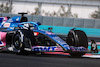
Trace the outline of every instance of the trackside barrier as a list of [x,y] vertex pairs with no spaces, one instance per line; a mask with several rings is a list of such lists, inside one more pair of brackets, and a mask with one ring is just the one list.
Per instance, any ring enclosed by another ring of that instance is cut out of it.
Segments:
[[[41,22],[43,26],[44,25],[58,26],[71,27],[87,28],[95,28],[100,29],[100,19],[87,19],[73,18],[68,18],[54,17],[43,16],[31,15],[24,15],[29,18],[27,19],[30,21],[34,21]],[[0,13],[0,16],[10,16],[8,17],[21,16],[17,14],[1,13]]]

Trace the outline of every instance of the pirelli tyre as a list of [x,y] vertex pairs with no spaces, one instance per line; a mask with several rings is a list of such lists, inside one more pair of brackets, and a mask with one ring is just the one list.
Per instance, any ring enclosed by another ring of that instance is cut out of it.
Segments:
[[15,34],[14,38],[13,43],[15,50],[16,54],[24,54],[25,53],[24,49],[24,45],[22,41],[21,43],[21,35],[19,34]]
[[[67,44],[69,44],[70,46],[81,47],[79,46],[83,47],[88,48],[88,39],[86,34],[84,34],[86,33],[80,30],[71,30],[68,35],[67,39],[66,40]],[[70,52],[70,55],[73,56],[81,56],[85,54],[85,52]]]

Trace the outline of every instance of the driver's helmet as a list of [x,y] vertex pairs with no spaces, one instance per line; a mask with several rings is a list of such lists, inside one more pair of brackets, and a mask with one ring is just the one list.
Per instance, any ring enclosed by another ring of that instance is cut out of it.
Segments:
[[33,25],[29,23],[23,25],[23,29],[27,29],[27,30],[31,28],[32,26],[33,28]]

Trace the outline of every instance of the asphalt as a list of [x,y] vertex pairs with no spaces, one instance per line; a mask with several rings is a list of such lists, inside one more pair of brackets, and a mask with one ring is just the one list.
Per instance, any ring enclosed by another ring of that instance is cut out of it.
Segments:
[[0,53],[0,67],[100,67],[100,59],[85,58],[81,57],[80,58],[76,57],[65,56],[59,55],[43,55],[39,56],[31,54],[26,56],[27,55],[18,55],[11,53]]

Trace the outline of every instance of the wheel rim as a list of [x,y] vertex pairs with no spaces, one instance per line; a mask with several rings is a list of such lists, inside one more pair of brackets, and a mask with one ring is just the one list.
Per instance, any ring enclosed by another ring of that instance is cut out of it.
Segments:
[[21,45],[20,39],[18,35],[15,36],[14,45],[16,49],[20,49]]
[[15,46],[18,46],[19,45],[19,41],[17,39],[15,42]]

